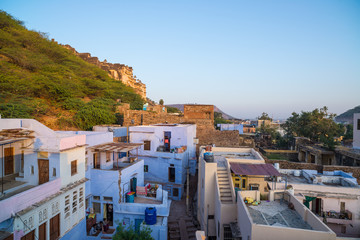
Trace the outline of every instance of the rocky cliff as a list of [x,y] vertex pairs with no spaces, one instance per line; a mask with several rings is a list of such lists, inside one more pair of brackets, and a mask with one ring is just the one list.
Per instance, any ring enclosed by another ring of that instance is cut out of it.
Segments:
[[74,48],[69,45],[62,45],[84,60],[99,67],[100,68],[108,72],[109,76],[116,80],[120,81],[126,85],[132,87],[135,91],[138,94],[144,99],[146,99],[146,85],[143,83],[133,75],[133,68],[123,64],[115,63],[116,64],[108,63],[105,59],[102,63],[97,57],[92,57],[90,53],[81,53],[77,52]]

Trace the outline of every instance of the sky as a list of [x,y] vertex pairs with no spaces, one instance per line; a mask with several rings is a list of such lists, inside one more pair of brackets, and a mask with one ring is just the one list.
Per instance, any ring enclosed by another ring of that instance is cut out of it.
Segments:
[[27,0],[0,0],[0,8],[23,22],[28,29],[44,32],[62,44],[69,44],[79,52],[88,52],[102,60],[114,63],[121,63],[133,67],[134,73],[147,87],[147,96],[154,101],[164,100],[165,104],[191,103],[206,104],[213,104],[232,116],[240,118],[255,118],[265,112],[277,119],[284,119],[290,116],[292,112],[308,111],[325,106],[329,107],[329,112],[339,114],[360,104],[360,0],[319,0],[285,1],[269,0],[203,1],[199,0],[185,1],[160,1],[150,0],[138,1],[102,0],[71,1]]

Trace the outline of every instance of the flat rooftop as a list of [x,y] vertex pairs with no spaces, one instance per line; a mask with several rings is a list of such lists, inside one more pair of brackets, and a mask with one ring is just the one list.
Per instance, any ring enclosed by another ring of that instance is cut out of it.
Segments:
[[303,220],[301,216],[294,210],[290,209],[288,206],[288,202],[283,199],[277,200],[269,202],[265,201],[261,201],[261,203],[257,206],[251,205],[247,205],[248,211],[251,216],[253,223],[258,224],[273,226],[282,227],[286,227],[312,230],[311,226]]
[[[319,173],[315,170],[308,170],[286,169],[280,169],[281,176],[283,181],[287,178],[288,184],[294,183],[292,184],[301,184],[320,185],[340,187],[346,187],[359,188],[360,186],[357,184],[356,179],[349,174],[341,171],[335,171],[329,172]],[[295,176],[295,172],[298,172],[299,176]]]

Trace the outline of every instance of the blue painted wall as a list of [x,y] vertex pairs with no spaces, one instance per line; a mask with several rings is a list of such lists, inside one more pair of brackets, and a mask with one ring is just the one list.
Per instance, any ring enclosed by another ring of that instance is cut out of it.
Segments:
[[86,233],[86,219],[84,219],[79,223],[67,233],[60,239],[64,240],[85,240],[87,236]]

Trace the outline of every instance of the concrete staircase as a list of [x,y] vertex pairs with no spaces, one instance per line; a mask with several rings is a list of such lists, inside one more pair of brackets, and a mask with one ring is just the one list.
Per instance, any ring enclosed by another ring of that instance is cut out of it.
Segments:
[[224,167],[218,167],[217,170],[218,185],[220,192],[220,197],[221,203],[226,204],[231,204],[233,203],[231,191],[231,186],[232,188],[230,181],[228,177],[227,169]]

